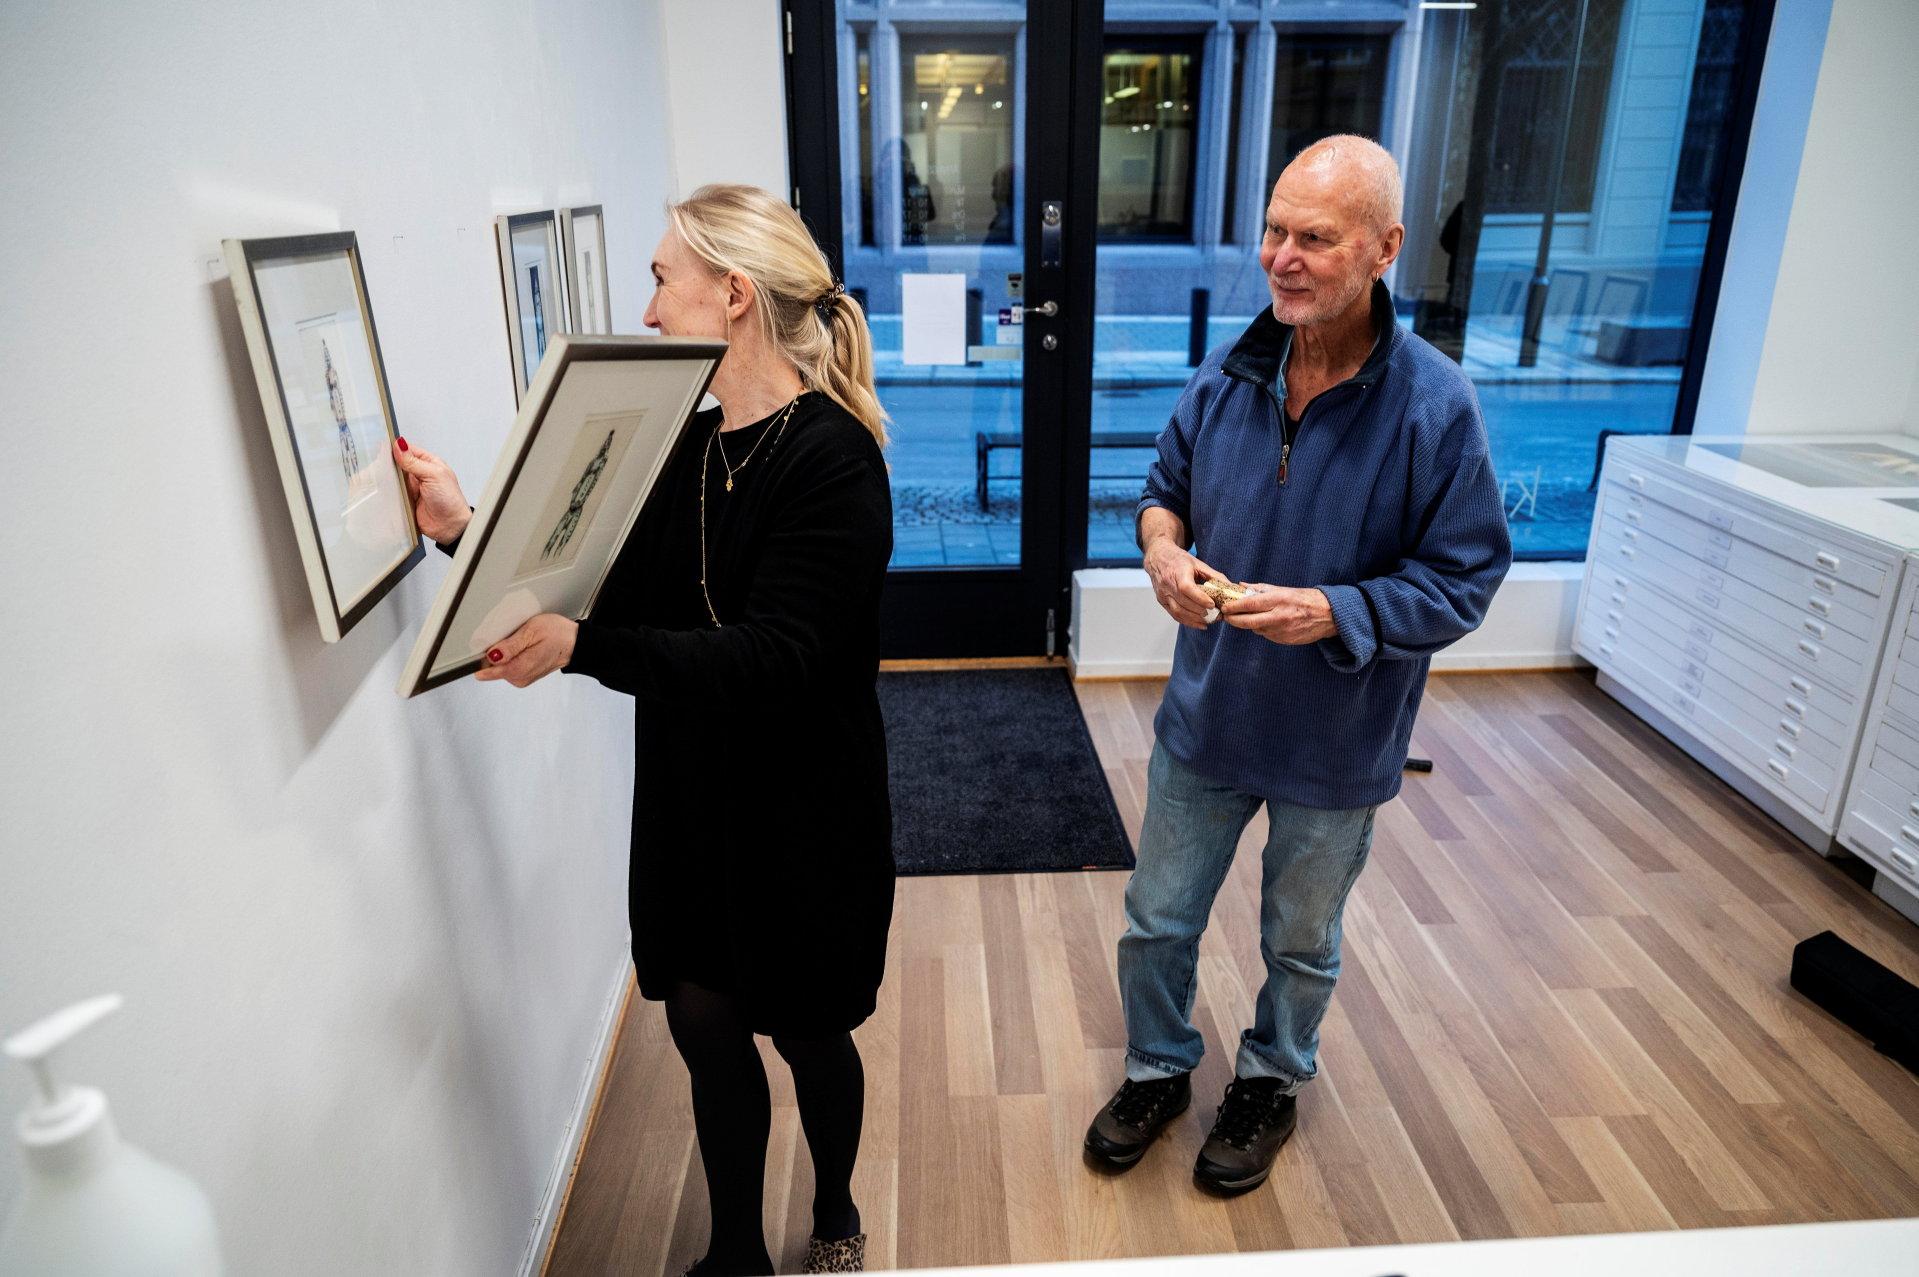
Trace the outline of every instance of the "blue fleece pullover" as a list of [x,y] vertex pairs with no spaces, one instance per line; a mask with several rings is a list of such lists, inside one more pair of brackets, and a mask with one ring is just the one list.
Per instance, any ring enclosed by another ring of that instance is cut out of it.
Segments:
[[[1476,628],[1511,563],[1510,539],[1474,388],[1456,364],[1396,322],[1385,286],[1375,285],[1372,304],[1380,338],[1359,373],[1314,398],[1294,430],[1285,425],[1283,368],[1293,333],[1266,309],[1237,341],[1215,350],[1194,374],[1158,444],[1139,509],[1161,506],[1183,520],[1199,558],[1233,580],[1322,589],[1329,600],[1338,635],[1314,644],[1288,647],[1220,622],[1202,631],[1180,629],[1172,674],[1154,725],[1159,741],[1174,757],[1216,782],[1279,801],[1328,810],[1375,805],[1396,795],[1431,655]],[[1285,481],[1279,479],[1283,446],[1288,442]]]

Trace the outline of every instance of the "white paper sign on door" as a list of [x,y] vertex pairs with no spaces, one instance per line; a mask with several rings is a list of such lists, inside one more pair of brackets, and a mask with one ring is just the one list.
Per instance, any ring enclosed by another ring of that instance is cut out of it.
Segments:
[[902,274],[902,362],[907,365],[962,365],[966,363],[966,274],[960,273],[918,274]]

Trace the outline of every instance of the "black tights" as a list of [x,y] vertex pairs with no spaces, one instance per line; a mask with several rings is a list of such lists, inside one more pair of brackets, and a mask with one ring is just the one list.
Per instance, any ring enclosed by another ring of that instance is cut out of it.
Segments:
[[[770,1103],[766,1075],[752,1035],[732,996],[683,983],[665,1000],[669,1030],[691,1076],[694,1117],[710,1201],[711,1235],[708,1253],[694,1271],[702,1277],[773,1272],[762,1229],[764,1174],[770,1127]],[[850,1194],[863,1117],[864,1078],[861,1060],[849,1032],[818,1038],[773,1035],[774,1046],[792,1071],[801,1122],[813,1160],[815,1189],[813,1234],[827,1241],[859,1233],[860,1217]]]

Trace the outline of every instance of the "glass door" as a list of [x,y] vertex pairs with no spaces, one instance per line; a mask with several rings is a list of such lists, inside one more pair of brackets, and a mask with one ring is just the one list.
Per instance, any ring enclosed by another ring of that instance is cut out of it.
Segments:
[[1069,441],[1086,433],[1085,395],[1068,393],[1090,375],[1095,126],[1085,89],[1075,95],[1075,56],[1094,65],[1099,2],[1026,6],[1023,0],[979,4],[953,16],[938,5],[834,6],[830,2],[792,5],[795,52],[789,60],[789,113],[797,204],[866,311],[873,334],[878,395],[892,418],[891,472],[895,546],[882,618],[888,657],[1034,655],[1063,650],[1068,584],[1079,555],[1064,546],[1064,530],[1083,520],[1084,476],[1065,477]]

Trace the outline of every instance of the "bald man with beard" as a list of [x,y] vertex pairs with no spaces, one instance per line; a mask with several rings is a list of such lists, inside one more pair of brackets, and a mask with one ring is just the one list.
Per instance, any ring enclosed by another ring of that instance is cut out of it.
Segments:
[[1159,603],[1183,628],[1158,716],[1137,865],[1127,887],[1117,966],[1128,1037],[1124,1084],[1093,1120],[1084,1144],[1089,1163],[1108,1172],[1129,1169],[1188,1104],[1204,1041],[1191,1022],[1199,943],[1242,832],[1263,805],[1270,821],[1262,859],[1260,930],[1265,979],[1237,1051],[1234,1074],[1194,1168],[1197,1185],[1227,1195],[1260,1185],[1296,1124],[1296,1094],[1317,1072],[1318,1033],[1338,976],[1343,906],[1368,857],[1376,807],[1395,797],[1431,655],[1476,628],[1511,563],[1511,545],[1475,391],[1457,365],[1397,322],[1383,277],[1403,245],[1400,174],[1391,156],[1368,138],[1337,135],[1309,146],[1282,173],[1272,195],[1259,256],[1273,302],[1236,341],[1213,352],[1193,376],[1163,434],[1137,510],[1138,544]]

